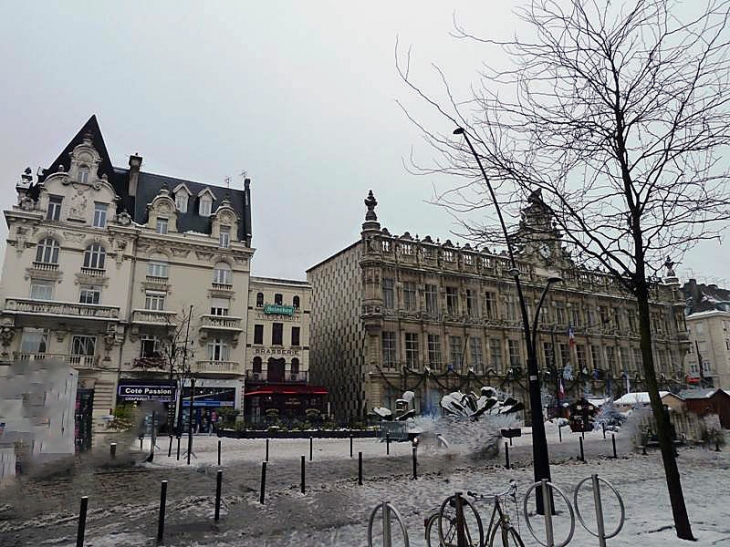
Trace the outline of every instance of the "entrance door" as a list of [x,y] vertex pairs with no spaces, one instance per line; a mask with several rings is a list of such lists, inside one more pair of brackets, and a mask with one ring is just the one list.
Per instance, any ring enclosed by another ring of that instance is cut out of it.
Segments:
[[268,360],[267,377],[268,382],[284,382],[285,364],[285,359],[283,358],[277,359],[271,358]]

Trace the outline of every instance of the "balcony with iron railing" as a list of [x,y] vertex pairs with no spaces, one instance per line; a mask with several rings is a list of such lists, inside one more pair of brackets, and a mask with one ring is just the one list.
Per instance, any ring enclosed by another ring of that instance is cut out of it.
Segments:
[[134,309],[132,316],[132,323],[136,324],[159,325],[163,326],[166,325],[172,325],[176,315],[176,311],[163,310]]
[[201,317],[201,323],[200,328],[205,329],[227,331],[235,331],[240,332],[242,331],[241,324],[242,319],[241,317],[214,315],[207,314],[202,316]]
[[203,360],[199,360],[191,364],[191,368],[193,373],[218,374],[236,374],[240,373],[240,363],[233,361]]
[[106,306],[94,304],[88,304],[53,301],[48,300],[44,301],[21,298],[7,298],[3,312],[11,314],[25,314],[47,316],[79,317],[95,319],[111,320],[119,320],[120,308],[116,306]]
[[268,371],[255,372],[249,369],[246,373],[246,380],[251,382],[272,383],[308,383],[308,371],[290,372],[292,371],[287,370],[282,373],[271,373]]

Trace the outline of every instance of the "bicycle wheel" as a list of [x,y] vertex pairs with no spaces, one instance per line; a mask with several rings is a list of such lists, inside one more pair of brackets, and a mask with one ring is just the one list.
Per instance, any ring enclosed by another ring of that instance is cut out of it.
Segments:
[[427,547],[440,547],[441,545],[438,534],[438,527],[437,523],[438,519],[438,513],[435,513],[428,519],[425,530],[425,538]]
[[499,522],[492,530],[489,540],[488,547],[525,547],[516,529],[510,525],[505,525]]
[[[456,514],[456,496],[449,496],[442,504],[436,519],[438,523],[438,531],[439,547],[458,547],[458,534]],[[464,533],[468,547],[484,547],[484,533],[482,521],[477,510],[469,501],[462,497],[461,499],[464,522]]]

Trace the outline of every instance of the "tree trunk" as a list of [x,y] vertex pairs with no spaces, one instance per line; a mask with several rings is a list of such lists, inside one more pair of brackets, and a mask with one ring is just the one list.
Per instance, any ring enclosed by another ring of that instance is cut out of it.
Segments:
[[670,435],[671,427],[668,415],[664,410],[659,391],[653,360],[650,310],[649,305],[649,289],[642,271],[638,276],[636,294],[639,311],[640,335],[640,343],[647,389],[650,399],[653,416],[656,424],[658,439],[663,461],[666,479],[677,535],[680,539],[694,540],[684,500],[680,476],[677,464],[673,442]]

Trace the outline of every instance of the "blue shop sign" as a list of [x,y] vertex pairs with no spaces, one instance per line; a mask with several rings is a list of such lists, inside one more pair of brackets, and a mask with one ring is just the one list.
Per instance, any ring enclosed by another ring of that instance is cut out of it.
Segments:
[[120,380],[117,391],[118,399],[122,401],[143,401],[154,400],[162,402],[171,402],[175,401],[177,388],[175,384],[170,382],[158,383],[143,382],[135,380],[129,381]]

